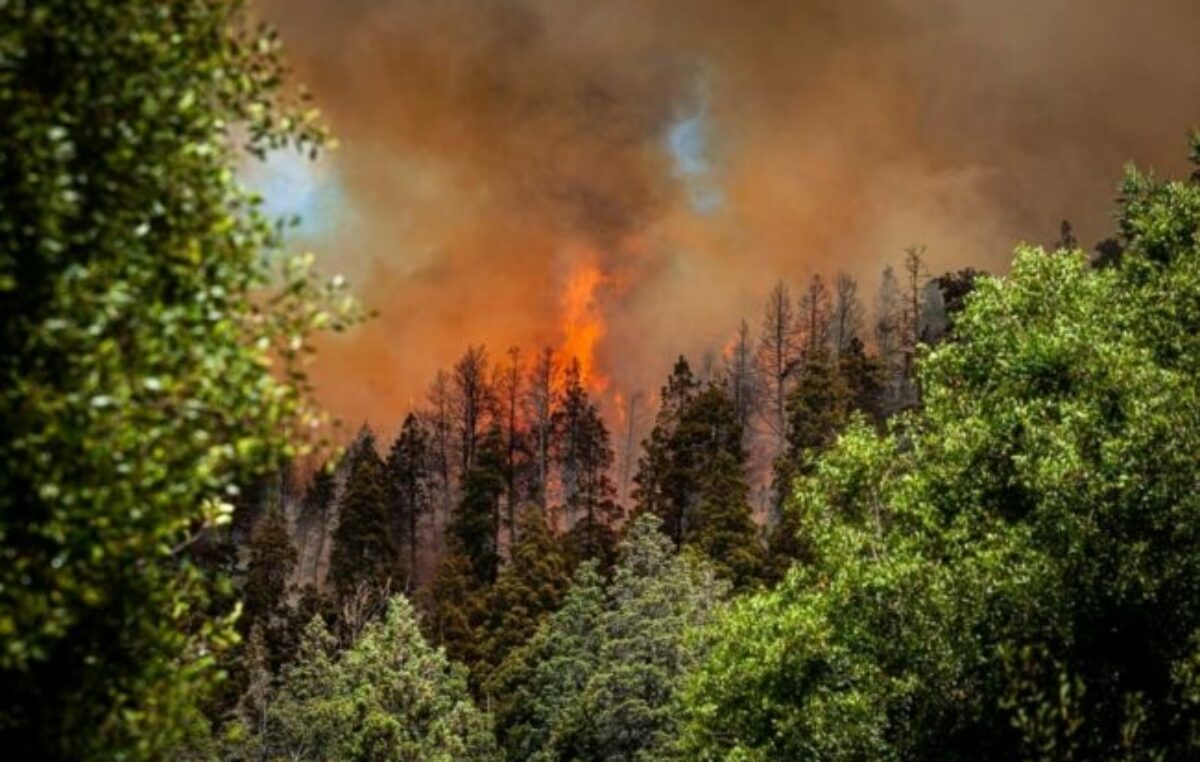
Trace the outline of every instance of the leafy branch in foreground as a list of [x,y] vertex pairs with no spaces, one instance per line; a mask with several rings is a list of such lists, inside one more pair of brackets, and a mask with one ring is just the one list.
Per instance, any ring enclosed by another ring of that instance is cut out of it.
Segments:
[[306,259],[281,254],[281,227],[266,218],[236,177],[244,156],[286,148],[315,154],[325,140],[315,112],[283,91],[284,68],[273,32],[250,24],[240,0],[150,1],[20,0],[0,4],[0,421],[0,734],[8,752],[30,759],[138,759],[159,757],[198,721],[194,702],[214,677],[213,652],[230,641],[229,621],[204,616],[212,588],[181,551],[195,531],[227,519],[237,489],[312,444],[320,417],[311,402],[304,367],[313,330],[342,328],[358,316],[340,283],[318,283]]

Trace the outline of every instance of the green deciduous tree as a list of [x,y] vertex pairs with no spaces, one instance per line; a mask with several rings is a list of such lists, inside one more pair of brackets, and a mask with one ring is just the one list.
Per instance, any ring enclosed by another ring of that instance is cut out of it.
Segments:
[[1196,489],[1196,465],[1200,460],[1200,332],[1200,185],[1159,182],[1133,172],[1126,178],[1121,203],[1122,263],[1097,272],[1079,255],[1020,250],[1006,279],[981,278],[955,326],[955,340],[936,349],[920,367],[923,405],[886,436],[854,426],[798,486],[793,507],[812,554],[775,592],[749,598],[720,623],[713,653],[691,685],[685,751],[693,759],[1187,759],[1200,752],[1200,716],[1195,665],[1200,654],[1200,494]]
[[[212,649],[228,639],[228,622],[198,619],[208,587],[180,551],[194,531],[221,518],[234,488],[247,485],[302,447],[311,417],[302,365],[311,329],[339,325],[342,318],[319,307],[320,298],[338,296],[313,283],[304,260],[277,255],[280,236],[236,178],[245,155],[291,146],[314,152],[322,139],[310,112],[288,106],[280,90],[284,73],[274,35],[247,22],[240,0],[195,0],[188,2],[51,0],[0,5],[0,415],[0,687],[0,734],[7,753],[27,759],[159,759],[190,724],[192,700],[212,678]],[[283,288],[275,288],[269,275],[282,264]]]

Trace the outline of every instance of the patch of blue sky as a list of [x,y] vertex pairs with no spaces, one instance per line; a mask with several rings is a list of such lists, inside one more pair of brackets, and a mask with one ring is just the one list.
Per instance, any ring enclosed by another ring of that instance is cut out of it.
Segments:
[[709,173],[710,167],[706,154],[707,132],[704,113],[699,111],[695,115],[678,120],[669,127],[667,135],[667,142],[677,173],[683,176],[696,176]]
[[725,196],[713,180],[713,168],[710,156],[711,150],[707,110],[702,106],[695,111],[677,119],[669,125],[665,138],[666,147],[674,165],[675,174],[683,181],[688,193],[689,205],[694,212],[707,216],[717,212],[724,204]]
[[264,162],[255,162],[246,166],[244,180],[250,188],[262,196],[262,211],[271,218],[284,219],[299,217],[300,223],[290,234],[308,238],[316,238],[332,231],[336,223],[343,199],[341,187],[330,161],[326,158],[315,161],[294,150],[279,150],[269,154]]

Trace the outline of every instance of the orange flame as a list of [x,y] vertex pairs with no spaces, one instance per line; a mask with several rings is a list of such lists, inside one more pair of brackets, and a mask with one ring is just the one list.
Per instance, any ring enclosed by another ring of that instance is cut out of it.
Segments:
[[608,379],[599,371],[596,356],[597,346],[605,333],[606,327],[600,304],[598,291],[607,281],[607,277],[595,263],[590,261],[578,261],[573,266],[563,291],[561,328],[562,334],[561,354],[569,361],[574,358],[579,363],[581,379],[585,387],[594,392],[604,391],[608,384]]

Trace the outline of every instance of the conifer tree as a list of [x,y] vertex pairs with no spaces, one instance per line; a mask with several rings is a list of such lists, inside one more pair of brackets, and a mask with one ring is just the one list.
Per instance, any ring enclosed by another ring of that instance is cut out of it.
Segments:
[[846,402],[849,409],[860,412],[870,420],[878,424],[884,419],[884,368],[878,356],[867,354],[862,341],[855,337],[850,342],[846,350],[837,357],[838,371],[845,388]]
[[505,482],[505,524],[510,543],[515,542],[518,529],[518,507],[520,503],[521,475],[528,463],[526,433],[522,428],[521,415],[525,391],[520,349],[512,346],[507,353],[507,362],[496,370],[497,377],[494,384],[498,401],[498,419],[500,423],[505,450],[504,474]]
[[839,360],[823,350],[807,356],[797,385],[788,396],[788,410],[790,422],[787,451],[776,461],[774,475],[777,492],[785,498],[769,530],[768,543],[771,578],[780,580],[793,561],[804,556],[805,547],[802,538],[797,537],[798,526],[788,506],[793,483],[796,477],[810,473],[819,454],[831,445],[846,424],[851,404],[851,393],[840,369],[854,360],[854,344]]
[[595,403],[590,400],[581,380],[578,361],[568,367],[562,405],[555,415],[555,428],[559,445],[557,461],[563,477],[564,505],[569,540],[577,560],[599,558],[603,567],[610,565],[615,548],[615,527],[622,515],[616,500],[616,489],[611,473],[614,457],[609,435]]
[[802,346],[790,295],[786,286],[781,281],[771,292],[764,313],[757,357],[758,377],[762,387],[762,405],[760,409],[766,431],[771,434],[773,441],[772,458],[785,450],[787,428],[786,399],[791,383],[791,376],[800,355]]
[[581,693],[566,708],[550,737],[551,754],[541,759],[575,759],[595,762],[660,758],[670,753],[678,732],[679,720],[677,694],[688,671],[704,656],[703,643],[687,641],[689,633],[705,624],[720,605],[728,588],[707,564],[689,552],[676,553],[669,538],[660,531],[657,517],[641,516],[631,527],[609,590],[608,605],[600,623],[603,633],[594,669]]
[[889,415],[899,408],[900,390],[903,382],[904,302],[899,282],[893,268],[889,265],[884,268],[876,298],[874,329],[875,349],[883,370],[885,390],[885,412]]
[[832,334],[833,307],[829,291],[819,274],[814,274],[811,278],[808,286],[799,299],[798,310],[799,331],[801,346],[801,356],[797,362],[802,362],[804,358],[815,353],[828,351]]
[[677,695],[685,674],[707,653],[703,641],[690,638],[690,633],[706,624],[723,602],[727,587],[698,555],[687,551],[677,554],[670,539],[661,532],[658,517],[643,514],[631,525],[608,591],[592,562],[580,566],[561,609],[543,622],[529,642],[512,652],[487,683],[487,695],[495,697],[498,732],[506,758],[512,762],[567,760],[591,762],[669,758],[677,731]]
[[852,343],[858,339],[862,328],[862,306],[858,296],[858,284],[853,278],[844,273],[838,273],[835,280],[834,293],[830,324],[831,348],[835,355],[839,357],[849,350]]
[[323,464],[313,475],[304,495],[297,520],[297,534],[300,538],[305,558],[300,559],[302,577],[315,587],[319,582],[320,567],[328,539],[330,523],[334,508],[336,485],[333,470],[329,464]]
[[399,558],[391,527],[385,468],[377,452],[373,433],[365,426],[348,453],[349,462],[344,492],[339,506],[338,523],[334,534],[330,561],[329,578],[338,597],[344,599],[364,584],[380,590],[389,586],[397,576]]
[[[660,391],[660,404],[653,429],[643,444],[643,456],[639,459],[637,472],[634,477],[635,489],[633,494],[639,513],[651,513],[664,517],[678,512],[681,491],[675,471],[672,440],[683,412],[698,392],[699,385],[693,375],[686,359],[681,356],[676,363],[666,385]],[[667,531],[677,543],[682,541],[680,527],[674,526],[674,533]]]
[[[509,559],[489,593],[483,664],[489,669],[499,665],[512,650],[524,643],[536,629],[546,615],[556,610],[569,582],[567,561],[559,544],[551,533],[540,508],[528,505],[519,516],[518,540],[511,549]],[[480,679],[486,679],[486,671],[481,673]]]
[[558,401],[554,386],[557,373],[557,364],[552,350],[546,347],[538,354],[529,376],[526,395],[527,416],[530,423],[534,465],[532,497],[544,511],[549,511],[549,488],[553,441],[553,416]]
[[797,468],[812,454],[830,446],[845,422],[849,404],[848,390],[835,358],[824,350],[813,353],[806,358],[797,385],[788,396],[789,434],[785,458]]
[[447,551],[440,561],[431,584],[424,597],[424,626],[431,641],[443,648],[451,658],[472,668],[481,663],[485,655],[482,642],[487,613],[488,588],[479,582],[475,575],[471,560],[456,537],[452,535],[447,541]]
[[678,545],[690,544],[708,553],[740,584],[746,584],[761,570],[761,550],[748,501],[749,490],[745,473],[746,456],[736,410],[724,386],[713,384],[699,392],[685,361],[681,359],[663,392],[664,403],[654,430],[644,444],[645,450],[637,478],[638,512],[658,515],[668,536]]
[[744,473],[744,464],[730,451],[722,450],[710,461],[702,474],[694,528],[690,534],[689,545],[704,553],[720,576],[731,581],[737,589],[749,588],[760,579],[764,570],[764,559],[749,501],[749,488]]
[[272,506],[260,520],[253,531],[249,547],[250,555],[243,595],[243,616],[238,625],[244,634],[257,627],[270,650],[271,664],[277,667],[288,649],[287,644],[290,607],[287,600],[288,586],[298,556],[291,542],[286,519],[278,506]]
[[419,522],[422,516],[431,509],[433,486],[432,460],[428,435],[421,420],[410,412],[405,418],[400,432],[392,445],[386,465],[392,504],[392,519],[395,535],[407,549],[408,588],[413,586],[417,568],[417,555],[419,536]]
[[530,760],[551,760],[557,734],[596,669],[604,634],[601,623],[606,603],[604,580],[593,562],[585,562],[576,570],[561,608],[545,620],[529,641],[509,654],[499,668],[492,673],[485,687],[495,712],[497,733],[507,760],[514,762]]
[[491,427],[495,405],[494,390],[490,381],[488,368],[489,364],[487,350],[482,346],[471,346],[454,366],[452,377],[451,407],[455,417],[459,466],[464,475],[474,467],[479,444]]
[[369,624],[348,650],[338,654],[321,618],[314,618],[306,629],[297,662],[285,671],[280,687],[265,700],[260,697],[241,712],[242,724],[233,736],[245,739],[233,749],[235,759],[343,760],[347,762],[372,762],[376,760],[491,762],[496,759],[496,748],[488,717],[475,707],[467,688],[464,670],[422,638],[411,604],[401,596],[394,597],[382,619]]
[[479,585],[489,585],[495,580],[500,560],[499,549],[500,509],[505,486],[504,470],[505,456],[502,437],[498,426],[492,426],[479,446],[475,465],[465,473],[462,486],[463,497],[451,518],[447,531],[469,560],[473,576]]
[[752,417],[757,413],[760,394],[749,327],[744,319],[740,324],[732,345],[725,358],[723,380],[734,406],[736,420],[745,435],[749,432]]

